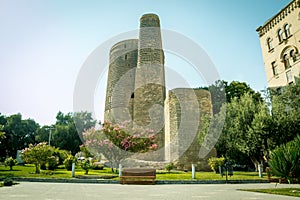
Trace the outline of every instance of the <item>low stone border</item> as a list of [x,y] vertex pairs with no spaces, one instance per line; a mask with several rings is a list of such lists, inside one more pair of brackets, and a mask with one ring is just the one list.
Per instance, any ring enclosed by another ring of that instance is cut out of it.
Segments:
[[[174,180],[176,181],[169,180],[171,181],[165,180],[158,180],[157,179],[156,184],[226,184],[226,180]],[[243,184],[260,183],[269,183],[269,181],[267,180],[229,180],[228,179],[227,184]]]
[[[107,184],[120,184],[119,180],[115,180],[95,179],[79,179],[75,178],[65,179],[56,179],[36,178],[22,178],[16,177],[11,179],[15,180],[13,181],[28,182],[42,182],[63,183],[86,183]],[[226,180],[156,180],[156,184],[160,185],[165,184],[226,184]],[[269,183],[269,181],[267,180],[228,180],[227,183],[230,184],[242,184],[261,183]]]

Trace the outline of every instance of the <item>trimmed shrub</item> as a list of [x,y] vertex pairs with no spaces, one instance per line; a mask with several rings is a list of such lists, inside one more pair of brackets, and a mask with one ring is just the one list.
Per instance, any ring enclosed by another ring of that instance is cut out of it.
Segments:
[[75,162],[76,162],[76,158],[72,155],[68,155],[68,156],[64,161],[63,163],[64,165],[67,170],[67,171],[71,171],[72,169],[72,163]]
[[84,171],[85,169],[85,174],[87,175],[89,171],[89,170],[92,166],[89,160],[85,160],[81,162],[81,167]]
[[55,170],[57,167],[59,163],[59,158],[55,156],[52,156],[48,158],[48,170]]
[[10,178],[6,178],[5,180],[4,178],[3,185],[6,186],[12,186],[13,184],[13,180]]
[[223,157],[219,158],[215,157],[211,157],[210,159],[209,157],[208,163],[213,171],[216,173],[218,173],[219,169],[219,166],[224,166],[225,162],[225,158]]
[[10,158],[6,158],[4,162],[5,166],[9,166],[11,171],[12,169],[13,171],[13,165],[14,167],[17,163],[17,160],[12,158],[13,157],[8,157]]
[[170,163],[165,166],[165,170],[169,172],[168,173],[170,173],[170,171],[174,169],[174,167],[175,167],[173,163]]

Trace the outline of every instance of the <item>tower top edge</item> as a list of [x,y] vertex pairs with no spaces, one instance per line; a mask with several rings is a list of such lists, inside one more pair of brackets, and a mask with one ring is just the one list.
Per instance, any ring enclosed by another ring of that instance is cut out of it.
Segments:
[[145,13],[147,14],[143,14],[140,19],[149,18],[155,18],[159,20],[159,16],[157,14],[153,13]]
[[136,44],[137,46],[138,42],[138,39],[125,39],[127,40],[123,40],[116,43],[111,47],[110,51],[111,51],[115,48],[122,45],[127,44]]

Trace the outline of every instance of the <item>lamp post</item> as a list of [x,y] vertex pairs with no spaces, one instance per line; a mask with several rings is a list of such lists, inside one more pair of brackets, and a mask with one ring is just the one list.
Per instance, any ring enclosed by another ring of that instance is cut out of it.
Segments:
[[54,128],[52,127],[46,128],[51,131],[49,133],[48,145],[50,146],[51,139],[52,131]]

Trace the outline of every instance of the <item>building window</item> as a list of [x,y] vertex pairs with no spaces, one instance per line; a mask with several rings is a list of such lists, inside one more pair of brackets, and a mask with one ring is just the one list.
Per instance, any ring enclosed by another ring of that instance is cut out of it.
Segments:
[[125,60],[127,60],[127,53],[125,56]]
[[271,63],[272,67],[273,75],[276,76],[278,75],[277,67],[275,63],[276,62],[273,62]]
[[288,38],[290,35],[290,29],[288,24],[287,23],[284,27],[284,30],[286,38]]
[[267,43],[269,51],[273,49],[272,42],[271,38],[268,38],[267,41]]
[[293,50],[290,51],[290,56],[293,60],[293,62],[296,62],[297,58],[296,57],[295,51]]
[[294,81],[293,78],[291,71],[292,70],[290,70],[286,72],[286,76],[287,80],[288,83],[292,83]]
[[280,28],[278,31],[278,36],[279,42],[282,42],[283,40],[283,32]]
[[286,53],[283,57],[283,60],[285,68],[286,69],[290,68],[289,57]]

